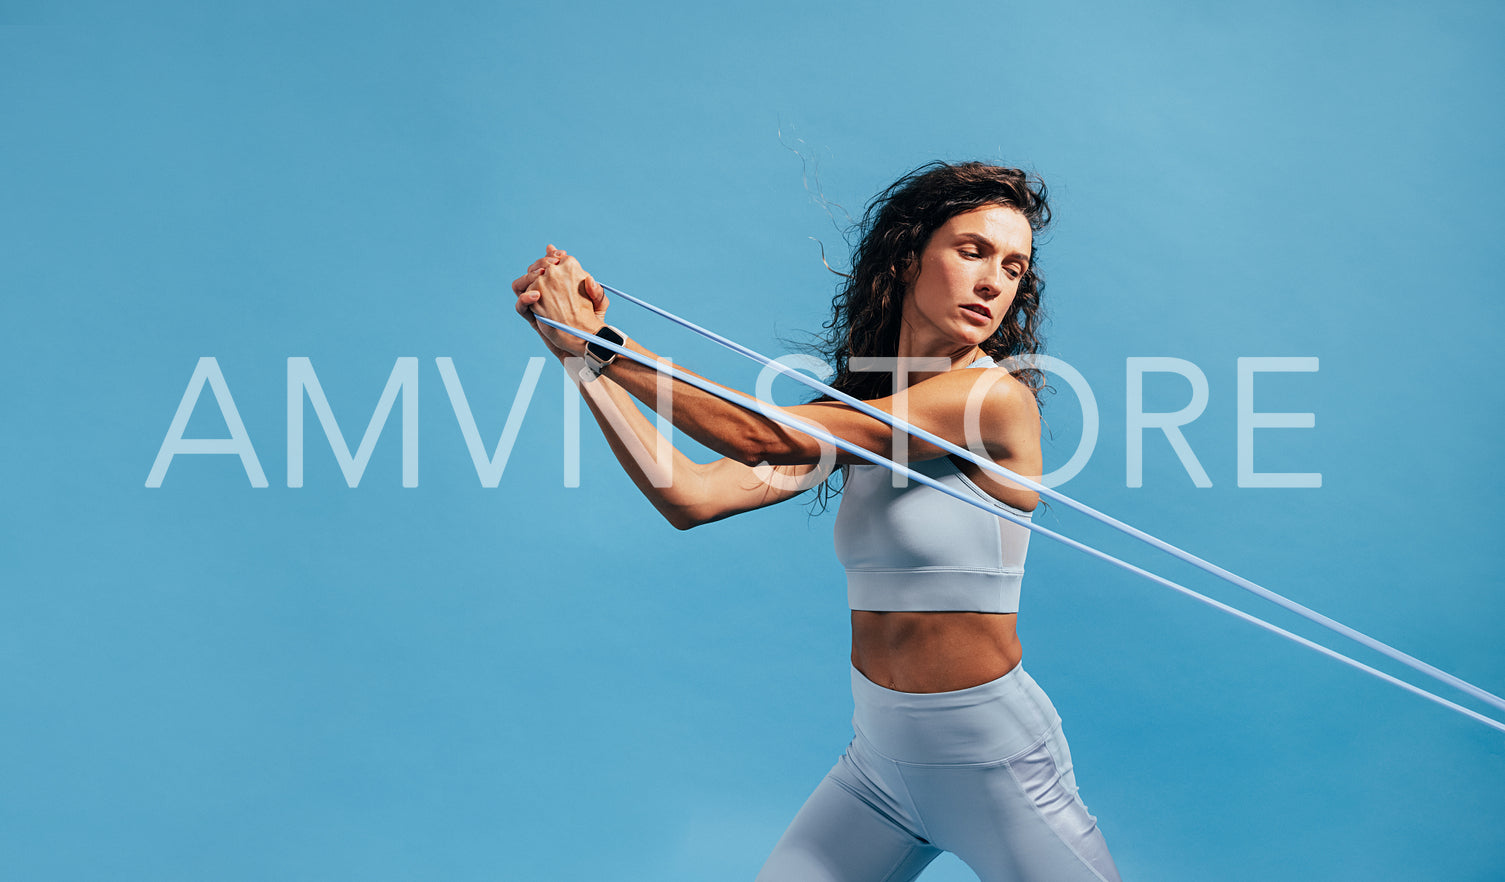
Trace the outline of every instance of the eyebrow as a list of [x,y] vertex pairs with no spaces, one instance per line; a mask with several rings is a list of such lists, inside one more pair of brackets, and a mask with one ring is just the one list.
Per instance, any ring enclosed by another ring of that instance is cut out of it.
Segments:
[[[986,248],[991,251],[999,251],[998,246],[985,236],[974,232],[963,232],[958,234],[959,239],[967,240]],[[1006,255],[1004,257],[1019,260],[1027,268],[1030,262],[1029,255],[1015,251]]]

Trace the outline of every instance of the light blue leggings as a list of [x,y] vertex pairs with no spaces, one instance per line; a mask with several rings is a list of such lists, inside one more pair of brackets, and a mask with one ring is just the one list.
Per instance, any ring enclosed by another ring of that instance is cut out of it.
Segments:
[[1047,696],[1020,666],[1000,678],[968,689],[938,693],[903,693],[880,687],[852,668],[855,739],[794,818],[759,874],[757,882],[903,882],[914,879],[942,850],[954,853],[986,882],[1118,882],[1119,876],[1095,820],[1079,797],[1060,720]]

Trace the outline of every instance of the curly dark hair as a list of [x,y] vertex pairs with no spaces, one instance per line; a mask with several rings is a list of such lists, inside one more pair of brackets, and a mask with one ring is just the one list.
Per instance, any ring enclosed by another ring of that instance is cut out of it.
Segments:
[[[1018,210],[1037,234],[1048,226],[1051,217],[1044,180],[1022,170],[976,162],[950,163],[935,160],[903,176],[869,202],[862,219],[853,229],[858,241],[853,252],[851,272],[832,301],[832,316],[823,326],[826,333],[813,346],[837,372],[830,386],[865,401],[893,394],[893,376],[883,373],[850,371],[849,360],[854,357],[892,356],[897,353],[907,269],[920,258],[933,233],[956,215],[994,204]],[[984,352],[996,360],[1039,354],[1043,349],[1041,295],[1044,283],[1033,242],[1028,267],[998,331],[980,345]],[[1042,372],[1024,365],[1013,372],[1039,399],[1044,383]]]

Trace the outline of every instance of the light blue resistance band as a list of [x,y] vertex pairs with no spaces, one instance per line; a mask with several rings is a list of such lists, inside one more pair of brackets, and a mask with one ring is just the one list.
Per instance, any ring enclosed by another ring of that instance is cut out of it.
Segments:
[[[1483,723],[1505,733],[1505,724],[1483,715],[1282,628],[1024,518],[973,496],[965,495],[922,474],[831,434],[824,428],[792,416],[769,403],[714,385],[663,362],[654,362],[622,346],[535,314],[534,319],[578,338],[594,342],[633,361],[670,376],[714,396],[896,472],[908,478],[1164,586]],[[999,466],[930,433],[906,423],[710,331],[616,289],[602,285],[608,291],[682,325],[718,343],[834,397],[887,424],[922,439],[1004,477],[1030,487],[1193,563],[1200,559]],[[1422,672],[1436,671],[1471,693],[1477,692],[1492,699],[1490,703],[1505,707],[1504,700],[1349,628],[1393,658],[1410,659]],[[1219,574],[1228,572],[1204,562],[1207,571]],[[1307,610],[1312,615],[1343,628],[1347,627]],[[1258,591],[1285,600],[1273,592],[1254,586]],[[1285,601],[1300,611],[1307,609],[1291,601]]]

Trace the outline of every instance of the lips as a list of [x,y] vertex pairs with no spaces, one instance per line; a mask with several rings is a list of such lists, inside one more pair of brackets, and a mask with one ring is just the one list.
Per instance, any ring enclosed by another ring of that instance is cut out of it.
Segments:
[[964,304],[962,308],[966,310],[974,313],[986,319],[991,319],[991,311],[984,305],[979,303],[977,304]]

